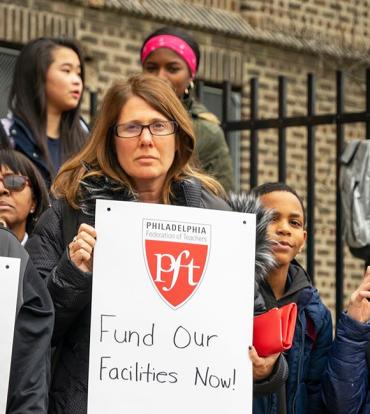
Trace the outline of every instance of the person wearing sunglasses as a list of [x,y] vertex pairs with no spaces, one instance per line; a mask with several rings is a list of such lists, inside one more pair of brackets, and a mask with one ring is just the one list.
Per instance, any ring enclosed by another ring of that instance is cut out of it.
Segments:
[[[52,207],[44,213],[27,245],[28,252],[41,275],[47,282],[54,303],[56,315],[52,346],[56,346],[59,350],[50,391],[50,401],[49,414],[85,414],[87,409],[88,366],[91,308],[92,259],[97,235],[94,228],[96,199],[104,199],[165,204],[224,210],[231,210],[224,199],[225,194],[220,184],[212,178],[194,169],[192,162],[195,140],[190,118],[170,85],[158,77],[146,74],[140,74],[125,80],[116,81],[109,89],[104,97],[89,141],[77,155],[63,165],[54,182],[52,191],[56,199]],[[67,221],[75,226],[67,226]]]
[[42,213],[49,205],[49,200],[46,186],[43,179],[38,171],[32,163],[25,156],[18,152],[13,150],[0,150],[0,223],[13,232],[20,242],[24,245],[36,222]]

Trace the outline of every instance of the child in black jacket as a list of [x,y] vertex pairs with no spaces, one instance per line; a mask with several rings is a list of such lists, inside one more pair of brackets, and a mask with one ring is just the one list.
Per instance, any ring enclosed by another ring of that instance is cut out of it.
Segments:
[[276,264],[274,268],[269,271],[267,277],[259,281],[258,288],[264,300],[267,310],[293,303],[297,304],[298,314],[292,346],[286,353],[273,355],[270,360],[260,358],[253,347],[250,354],[253,364],[254,379],[258,382],[271,375],[277,367],[273,360],[277,357],[286,359],[289,369],[289,374],[285,385],[277,392],[261,395],[254,395],[253,408],[253,414],[297,413],[302,414],[322,414],[326,412],[321,396],[321,383],[332,340],[332,326],[330,312],[321,301],[318,291],[313,287],[309,276],[294,258],[302,251],[306,238],[306,216],[302,200],[292,188],[283,183],[266,183],[254,189],[252,193],[257,196],[264,207],[273,213],[273,218],[267,229],[268,236],[273,245],[272,249]]

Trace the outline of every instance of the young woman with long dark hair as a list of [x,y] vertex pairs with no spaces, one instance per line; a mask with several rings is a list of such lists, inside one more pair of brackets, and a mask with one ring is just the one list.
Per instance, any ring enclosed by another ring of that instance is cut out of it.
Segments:
[[77,152],[85,142],[88,130],[80,117],[80,108],[84,82],[84,62],[81,50],[77,42],[71,39],[46,37],[32,40],[24,46],[17,59],[9,99],[9,117],[1,120],[2,126],[12,147],[26,155],[37,166],[48,185],[49,185],[63,162]]

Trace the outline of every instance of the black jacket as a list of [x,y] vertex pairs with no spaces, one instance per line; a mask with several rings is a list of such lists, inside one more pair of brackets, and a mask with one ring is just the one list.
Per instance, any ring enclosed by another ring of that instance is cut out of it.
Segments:
[[367,322],[361,323],[351,318],[347,312],[342,312],[339,319],[336,329],[336,335],[330,351],[328,361],[322,381],[323,387],[323,394],[328,411],[333,414],[365,414],[370,413],[369,360],[370,334],[370,324]]
[[46,182],[49,187],[52,179],[52,174],[47,164],[43,158],[40,149],[34,139],[33,135],[29,129],[24,123],[23,121],[15,117],[10,118],[4,118],[1,120],[2,128],[8,137],[11,147],[22,153],[35,164]]
[[[49,188],[56,172],[50,167],[42,155],[41,150],[34,137],[31,131],[23,121],[14,116],[7,118],[2,118],[0,121],[0,144],[4,147],[10,147],[22,153],[35,164]],[[88,133],[88,128],[84,121],[81,118],[80,122],[87,135]],[[5,144],[6,137],[8,140],[8,145]]]
[[[46,211],[40,219],[31,238],[27,244],[27,248],[36,266],[43,278],[47,280],[48,286],[55,306],[56,314],[55,328],[53,336],[53,345],[61,348],[58,361],[56,365],[50,395],[50,402],[49,413],[66,414],[86,414],[87,399],[91,300],[91,274],[82,272],[74,266],[69,259],[66,247],[71,238],[67,233],[72,234],[61,223],[67,219],[66,204],[63,200],[57,200],[52,207]],[[93,226],[95,219],[94,214],[95,200],[100,198],[130,201],[134,199],[132,195],[109,180],[102,178],[83,183],[83,196],[80,202],[82,211],[78,213],[70,210],[69,216],[76,215],[76,220],[70,217],[69,223],[75,222],[75,234],[80,223],[84,222]],[[198,182],[190,181],[185,181],[176,185],[173,189],[175,196],[172,200],[173,204],[186,206],[225,210],[230,210],[229,206],[222,200],[212,195],[203,189]]]
[[[309,277],[305,271],[294,259],[289,266],[287,282],[284,295],[280,299],[276,300],[271,288],[267,282],[262,281],[259,285],[260,291],[265,301],[267,308],[279,307],[291,303],[297,303],[298,313],[292,347],[285,354],[289,369],[289,374],[286,384],[286,414],[323,414],[327,412],[321,397],[321,384],[332,340],[332,331],[331,314],[320,299],[318,291],[312,285]],[[253,413],[258,414],[274,414],[280,412],[278,406],[278,393],[253,399]]]
[[48,400],[48,391],[50,376],[50,344],[54,321],[54,311],[52,301],[44,282],[33,266],[28,254],[11,232],[0,226],[0,256],[20,258],[21,262],[17,306],[17,313],[15,323],[7,405],[6,414],[47,414]]

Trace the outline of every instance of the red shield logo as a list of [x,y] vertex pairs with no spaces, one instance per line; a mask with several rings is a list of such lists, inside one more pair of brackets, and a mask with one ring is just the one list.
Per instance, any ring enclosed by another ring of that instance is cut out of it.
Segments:
[[167,304],[175,309],[181,306],[192,297],[198,288],[205,272],[209,252],[210,226],[201,224],[176,223],[151,219],[145,219],[143,225],[143,237],[145,256],[148,271],[152,281],[157,291]]

